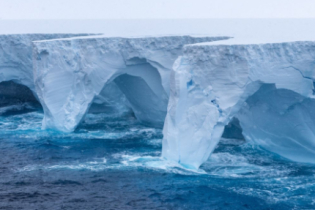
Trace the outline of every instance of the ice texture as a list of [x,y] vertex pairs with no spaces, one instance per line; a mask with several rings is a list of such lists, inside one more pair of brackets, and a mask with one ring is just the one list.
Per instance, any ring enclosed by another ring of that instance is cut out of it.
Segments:
[[[27,102],[39,100],[44,110],[43,129],[53,129],[65,132],[73,132],[88,112],[95,113],[108,113],[120,115],[132,112],[140,123],[153,127],[163,127],[163,139],[162,156],[166,159],[180,164],[187,168],[196,169],[208,159],[222,137],[245,139],[246,141],[294,161],[310,163],[315,163],[315,113],[312,108],[315,104],[314,94],[315,66],[315,41],[290,41],[282,42],[278,39],[265,41],[239,37],[232,39],[226,36],[167,36],[123,38],[119,37],[91,36],[84,34],[22,34],[20,35],[0,35],[0,95],[9,101],[20,100]],[[3,105],[8,103],[2,99]],[[35,97],[30,96],[32,91]]]
[[126,38],[110,38],[99,36],[94,37],[51,40],[34,42],[34,77],[37,94],[44,109],[45,114],[43,122],[43,128],[55,129],[66,132],[70,132],[74,130],[81,121],[93,102],[106,88],[108,84],[114,82],[127,99],[137,119],[144,124],[156,127],[163,127],[168,102],[170,85],[169,79],[174,61],[182,54],[183,45],[201,42],[207,42],[225,39],[229,37],[207,37],[173,36]]
[[184,47],[184,54],[177,59],[174,65],[174,73],[170,81],[171,87],[169,104],[164,129],[164,135],[162,156],[190,168],[197,168],[206,161],[220,140],[224,127],[236,116],[239,120],[246,140],[250,141],[291,160],[305,162],[315,162],[314,113],[311,108],[314,102],[314,87],[313,82],[315,78],[315,42],[298,42],[255,44],[235,44],[230,40],[209,44],[197,44]]
[[34,84],[32,60],[32,41],[39,40],[71,37],[89,35],[87,34],[14,34],[12,35],[0,35],[0,82],[9,81],[13,81],[18,84],[24,85],[31,89],[32,92],[36,95]]

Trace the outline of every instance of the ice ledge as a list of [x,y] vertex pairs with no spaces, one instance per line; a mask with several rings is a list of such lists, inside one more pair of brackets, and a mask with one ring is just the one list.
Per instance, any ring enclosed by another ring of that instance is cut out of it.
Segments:
[[302,42],[311,41],[311,42],[315,41],[314,37],[309,36],[306,38],[301,37],[303,36],[288,36],[290,37],[283,36],[285,37],[277,36],[263,36],[263,35],[259,37],[257,36],[248,36],[244,35],[242,36],[238,36],[232,37],[229,39],[224,40],[220,40],[213,42],[196,43],[188,45],[186,46],[199,46],[220,45],[230,45],[228,46],[237,45],[254,45],[275,44],[280,44],[296,42]]

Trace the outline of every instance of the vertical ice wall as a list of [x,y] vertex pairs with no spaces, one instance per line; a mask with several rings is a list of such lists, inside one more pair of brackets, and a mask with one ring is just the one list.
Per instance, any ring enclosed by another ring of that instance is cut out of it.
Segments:
[[36,96],[35,91],[33,75],[32,48],[32,41],[39,40],[43,40],[59,38],[63,38],[77,36],[83,36],[88,34],[18,34],[14,35],[0,35],[0,82],[7,81],[13,81],[16,83],[24,85],[31,89]]
[[126,38],[116,38],[96,37],[65,39],[34,42],[34,73],[36,89],[44,109],[45,115],[43,122],[43,128],[52,128],[67,132],[73,131],[80,122],[95,98],[99,96],[105,86],[114,81],[127,98],[136,116],[141,122],[155,126],[160,126],[163,124],[167,109],[169,89],[169,79],[173,63],[182,52],[182,47],[186,44],[226,39],[228,37],[207,37],[173,36],[166,37]]
[[[164,128],[164,135],[162,156],[166,158],[191,168],[198,168],[209,156],[217,144],[222,134],[225,125],[235,116],[239,117],[245,138],[283,156],[294,160],[306,162],[315,162],[312,158],[315,154],[315,137],[313,132],[315,128],[312,118],[313,114],[312,106],[313,102],[313,81],[315,77],[315,42],[293,42],[291,43],[257,44],[217,44],[191,45],[184,48],[184,55],[177,60],[174,66],[174,74],[172,75],[170,100]],[[268,93],[263,84],[273,84],[274,90]],[[283,93],[284,88],[287,93]]]

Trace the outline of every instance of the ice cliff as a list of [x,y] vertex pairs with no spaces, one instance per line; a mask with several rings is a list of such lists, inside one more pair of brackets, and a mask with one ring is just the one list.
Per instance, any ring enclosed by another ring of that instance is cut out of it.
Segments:
[[67,132],[73,131],[83,118],[93,103],[103,104],[107,107],[117,107],[112,103],[120,104],[114,100],[108,100],[108,96],[123,101],[127,101],[139,121],[150,126],[159,127],[163,126],[168,104],[170,84],[169,80],[173,63],[182,53],[183,45],[226,39],[228,37],[206,37],[174,36],[135,38],[110,38],[97,36],[95,37],[64,39],[34,42],[34,76],[37,94],[44,109],[45,115],[43,122],[43,128],[52,128]]
[[17,34],[15,35],[0,35],[0,82],[9,81],[14,81],[15,83],[24,85],[32,90],[36,96],[35,86],[34,88],[32,49],[32,41],[38,40],[49,39],[62,38],[87,35],[88,34]]
[[171,91],[167,114],[164,127],[164,135],[162,156],[191,168],[198,168],[209,156],[219,142],[225,126],[235,117],[239,119],[246,140],[294,161],[309,162],[315,163],[315,113],[312,108],[315,104],[314,96],[315,62],[315,42],[299,42],[255,44],[233,43],[231,39],[225,42],[217,42],[206,44],[197,44],[184,47],[184,54],[177,59],[173,67],[174,72],[171,78]]
[[[170,36],[129,38],[65,34],[55,35],[37,34],[33,35],[0,35],[0,96],[13,94],[16,99],[23,95],[33,100],[39,100],[44,110],[43,129],[54,129],[65,132],[72,132],[79,125],[87,112],[97,112],[114,113],[118,116],[132,111],[139,121],[149,126],[162,127],[164,135],[162,153],[164,158],[190,168],[196,169],[207,160],[219,141],[226,126],[230,123],[234,128],[224,131],[227,137],[240,138],[294,161],[314,163],[315,149],[315,112],[312,108],[315,104],[314,92],[315,70],[315,42],[309,41],[268,42],[242,41],[221,36],[214,37]],[[13,86],[9,81],[28,87],[34,94],[36,98],[31,98],[30,93],[19,86]],[[233,133],[235,128],[241,129],[242,133]],[[9,92],[4,92],[8,86],[12,87]]]

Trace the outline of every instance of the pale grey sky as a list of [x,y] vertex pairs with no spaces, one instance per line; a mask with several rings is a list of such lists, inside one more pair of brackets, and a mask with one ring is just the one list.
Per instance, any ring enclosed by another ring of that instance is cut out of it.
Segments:
[[172,18],[170,19],[195,18],[315,18],[315,0],[0,0],[0,19],[153,19],[151,18],[159,19]]

